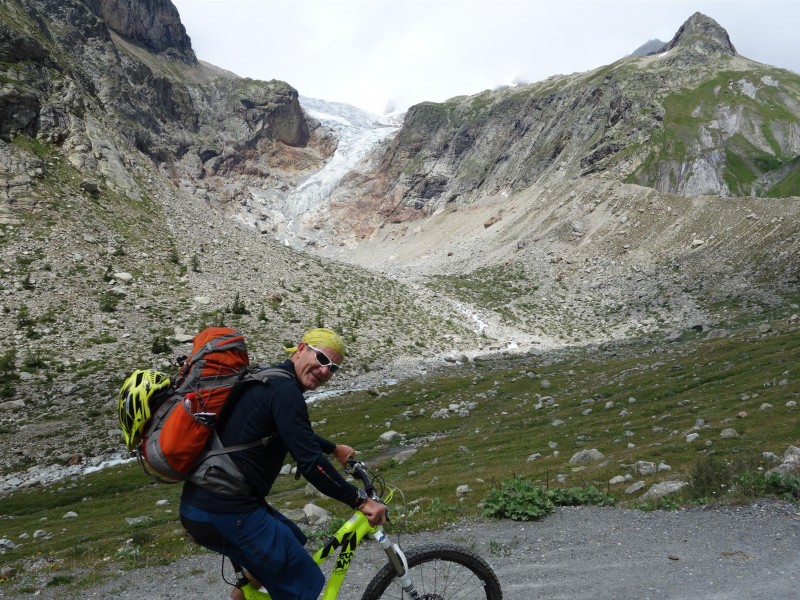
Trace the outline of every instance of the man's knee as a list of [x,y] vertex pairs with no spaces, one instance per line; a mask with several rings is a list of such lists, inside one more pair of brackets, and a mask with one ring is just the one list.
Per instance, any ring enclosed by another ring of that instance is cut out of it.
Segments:
[[303,600],[317,600],[325,584],[325,578],[321,570],[317,568],[316,572],[310,574],[309,584],[305,591],[307,591],[307,595],[303,595]]

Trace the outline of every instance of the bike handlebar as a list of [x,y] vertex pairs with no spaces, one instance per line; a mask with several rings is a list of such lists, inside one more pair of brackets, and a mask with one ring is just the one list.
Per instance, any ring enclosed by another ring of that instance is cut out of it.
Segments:
[[[345,468],[345,472],[351,475],[356,479],[362,482],[363,486],[369,497],[385,505],[383,497],[384,488],[383,481],[378,477],[372,475],[364,463],[353,458],[349,458]],[[375,480],[381,487],[380,494],[375,486]],[[389,513],[386,509],[386,521],[389,522]]]
[[355,478],[361,481],[364,485],[365,489],[371,497],[375,489],[367,469],[363,462],[351,458],[347,460],[348,464],[345,470]]

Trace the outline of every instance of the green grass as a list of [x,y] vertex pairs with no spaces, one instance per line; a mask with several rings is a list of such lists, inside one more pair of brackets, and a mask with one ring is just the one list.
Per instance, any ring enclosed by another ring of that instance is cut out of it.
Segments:
[[[80,477],[43,488],[21,492],[0,500],[2,537],[12,540],[18,546],[0,556],[0,566],[13,565],[21,570],[31,561],[44,559],[50,564],[45,585],[80,585],[85,578],[108,577],[119,567],[128,568],[167,563],[194,550],[184,537],[176,518],[180,486],[157,486],[148,482],[135,464],[105,470],[101,473]],[[143,522],[131,524],[125,518],[145,517]],[[33,537],[34,531],[45,531],[47,537]],[[77,512],[77,518],[64,518],[69,511]],[[134,545],[143,549],[138,553],[129,552]],[[169,502],[159,507],[156,502],[164,498]]]
[[[725,167],[722,175],[732,194],[744,196],[753,192],[752,185],[760,175],[776,170],[784,166],[785,162],[780,155],[773,155],[755,147],[740,134],[736,134],[727,141],[725,148]],[[800,192],[794,187],[791,178],[785,178],[780,186],[773,186],[772,190],[779,191],[789,196]],[[761,194],[762,190],[756,188],[755,193]]]
[[793,160],[794,167],[788,174],[769,189],[767,196],[779,198],[794,196],[800,196],[800,157]]
[[440,275],[432,277],[429,286],[433,290],[442,292],[460,299],[466,302],[472,303],[495,310],[501,309],[510,302],[524,298],[537,288],[528,281],[524,268],[519,264],[512,264],[492,267],[481,267],[466,275]]
[[[405,502],[398,495],[391,508],[395,528],[407,531],[435,528],[462,518],[475,518],[482,514],[481,502],[503,488],[503,482],[520,477],[562,503],[565,494],[609,498],[624,507],[665,508],[702,501],[742,502],[759,495],[784,495],[785,491],[764,480],[762,452],[783,453],[789,445],[798,443],[798,409],[786,404],[800,399],[800,383],[793,371],[800,360],[800,330],[780,311],[769,315],[774,332],[759,336],[754,322],[738,325],[731,337],[709,341],[698,333],[677,344],[661,345],[643,339],[624,345],[575,349],[550,359],[505,356],[453,367],[422,380],[408,380],[376,390],[347,393],[310,404],[309,411],[318,432],[336,442],[350,444],[386,480],[402,488]],[[14,566],[22,573],[26,563],[45,557],[51,566],[45,579],[31,583],[32,574],[20,575],[0,584],[6,592],[24,585],[41,586],[55,580],[62,589],[74,589],[113,574],[113,570],[167,563],[185,554],[200,551],[185,540],[177,516],[180,486],[153,485],[134,463],[13,495],[0,500],[0,535],[19,545],[0,556],[0,567]],[[633,475],[648,485],[670,478],[693,482],[694,492],[646,505],[608,480],[631,472],[635,461],[666,462],[673,470],[647,476]],[[306,481],[282,476],[269,499],[278,509],[299,508],[309,501],[303,494]],[[596,447],[606,457],[600,462],[579,465],[568,462],[575,452]],[[469,413],[432,419],[433,412],[458,404]],[[342,519],[350,512],[330,499],[316,501]],[[380,442],[379,436],[391,428],[404,435],[393,443]],[[414,447],[418,451],[401,464],[396,458],[397,452]],[[724,486],[710,474],[723,471],[707,465],[726,464]],[[52,538],[19,538],[40,529],[52,534]],[[719,433],[726,428],[737,429],[739,438],[722,439]],[[700,440],[688,444],[685,436],[699,425]],[[466,496],[455,493],[462,484],[472,488]],[[76,511],[78,518],[64,519],[66,511]],[[512,512],[523,515],[525,508],[514,504]],[[126,518],[146,518],[131,525]]]
[[537,290],[537,282],[530,279],[522,265],[517,263],[491,267],[481,267],[469,273],[454,275],[440,275],[431,277],[428,287],[432,290],[448,297],[455,298],[469,305],[496,312],[504,318],[519,324],[525,321],[529,314],[537,312],[530,304],[526,304]]

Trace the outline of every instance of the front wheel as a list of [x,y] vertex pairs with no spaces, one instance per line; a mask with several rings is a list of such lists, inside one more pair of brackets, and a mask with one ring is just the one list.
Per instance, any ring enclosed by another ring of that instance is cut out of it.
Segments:
[[[498,579],[486,561],[468,549],[450,544],[432,544],[410,550],[406,555],[409,568],[408,572],[412,580],[420,600],[502,600],[502,593]],[[401,600],[413,598],[396,582],[396,573],[390,564],[386,564],[371,581],[363,595],[362,600],[382,600],[394,599]]]

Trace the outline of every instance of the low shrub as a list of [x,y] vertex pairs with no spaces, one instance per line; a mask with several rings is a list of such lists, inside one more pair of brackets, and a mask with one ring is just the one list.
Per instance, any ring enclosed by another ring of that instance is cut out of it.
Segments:
[[611,506],[615,504],[615,499],[612,495],[601,492],[592,486],[569,488],[557,488],[548,490],[541,486],[537,486],[527,479],[516,477],[502,481],[500,488],[494,488],[484,500],[483,511],[485,515],[497,518],[506,518],[518,521],[526,521],[538,519],[551,514],[557,506],[578,506],[582,505]]
[[738,457],[728,460],[715,456],[707,456],[695,463],[690,474],[690,485],[685,489],[689,498],[702,503],[725,500],[745,500],[764,497],[775,497],[793,501],[800,499],[800,478],[793,474],[784,474],[765,471],[760,457]]
[[553,502],[557,506],[613,506],[617,502],[613,495],[603,492],[592,486],[585,486],[587,487],[560,488],[549,490],[548,494]]
[[499,488],[492,489],[485,499],[483,510],[485,515],[497,518],[506,518],[517,521],[526,521],[539,519],[552,513],[555,507],[544,488],[535,485],[529,480],[516,477],[512,479],[504,479]]

